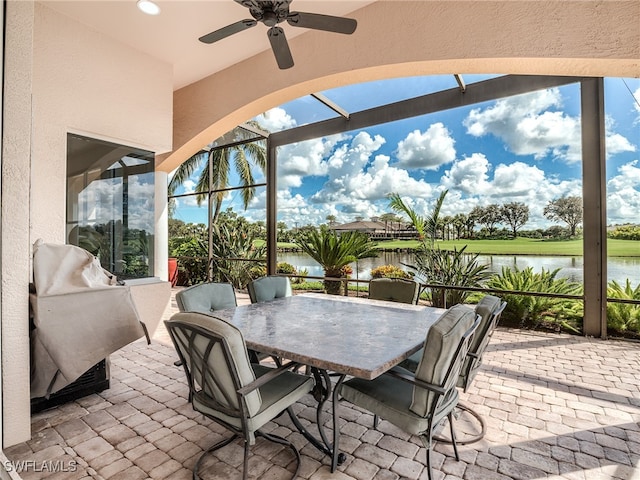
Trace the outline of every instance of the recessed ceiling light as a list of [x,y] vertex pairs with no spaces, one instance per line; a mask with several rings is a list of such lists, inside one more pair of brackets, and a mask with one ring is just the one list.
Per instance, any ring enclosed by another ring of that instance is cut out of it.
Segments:
[[137,5],[140,10],[146,14],[151,15],[157,15],[160,13],[160,9],[157,4],[150,0],[138,0]]

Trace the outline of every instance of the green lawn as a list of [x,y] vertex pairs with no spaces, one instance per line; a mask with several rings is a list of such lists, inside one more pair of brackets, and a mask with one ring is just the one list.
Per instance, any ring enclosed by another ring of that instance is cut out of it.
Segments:
[[[467,253],[475,253],[501,255],[543,255],[554,256],[558,255],[575,256],[581,256],[583,249],[582,239],[572,240],[542,240],[526,238],[518,238],[514,240],[470,240],[448,241],[438,241],[437,245],[443,249],[460,248],[467,244]],[[640,257],[640,241],[608,239],[608,256],[625,257]],[[419,244],[418,240],[377,241],[379,249],[392,250],[415,249]],[[293,243],[279,242],[277,248],[295,250],[297,246]]]
[[[466,251],[470,253],[476,253],[502,255],[558,255],[581,256],[583,251],[582,239],[572,240],[542,240],[526,238],[518,238],[514,240],[472,240],[438,241],[437,245],[443,249],[463,248],[461,246],[467,245]],[[608,239],[608,255],[613,256],[640,257],[640,241]],[[390,241],[378,242],[378,248],[391,250],[400,249],[412,249],[418,245],[418,241],[410,240],[406,241]]]

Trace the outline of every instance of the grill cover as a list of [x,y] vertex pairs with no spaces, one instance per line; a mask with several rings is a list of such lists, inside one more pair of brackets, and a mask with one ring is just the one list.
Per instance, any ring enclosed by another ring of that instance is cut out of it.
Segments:
[[45,397],[58,391],[76,380],[90,368],[124,346],[142,337],[145,333],[128,286],[117,285],[115,277],[102,269],[98,259],[82,248],[70,245],[48,244],[38,240],[34,245],[33,261],[35,293],[30,294],[33,313],[33,329],[31,333],[31,398]]

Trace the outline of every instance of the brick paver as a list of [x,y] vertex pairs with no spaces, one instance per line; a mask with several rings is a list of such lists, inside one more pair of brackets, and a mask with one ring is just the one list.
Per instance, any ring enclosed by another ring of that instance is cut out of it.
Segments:
[[[455,480],[562,479],[640,479],[640,344],[636,343],[498,328],[484,357],[484,365],[468,392],[461,394],[461,400],[481,413],[487,424],[487,435],[477,443],[459,446],[461,461],[457,463],[450,445],[436,442],[432,456],[435,479]],[[172,364],[177,358],[166,331],[160,326],[151,346],[140,340],[111,355],[111,389],[32,416],[32,440],[6,449],[5,453],[25,479],[168,479],[175,480],[191,478],[191,469],[204,449],[227,435],[223,428],[193,411],[187,401],[187,390],[182,369]],[[341,445],[348,458],[333,475],[328,471],[329,459],[310,445],[293,427],[285,415],[266,425],[263,430],[289,438],[301,450],[301,479],[369,480],[378,479],[426,479],[425,452],[422,442],[381,419],[378,430],[372,428],[372,415],[345,402],[341,407]],[[252,450],[249,467],[251,478],[289,479],[295,461],[288,450],[259,438]],[[242,444],[236,441],[207,458],[201,469],[203,479],[225,479],[239,476],[242,460]],[[304,424],[314,431],[315,401],[308,395],[295,408]],[[462,414],[457,432],[460,439],[474,430]],[[177,310],[174,298],[164,318]],[[239,294],[239,304],[248,300]]]

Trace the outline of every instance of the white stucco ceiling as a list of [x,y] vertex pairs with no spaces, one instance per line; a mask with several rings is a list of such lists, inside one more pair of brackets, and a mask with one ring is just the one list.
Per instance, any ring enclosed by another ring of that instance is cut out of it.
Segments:
[[[172,65],[174,70],[174,89],[180,88],[270,48],[265,25],[261,24],[210,45],[199,42],[198,37],[237,21],[251,17],[247,9],[232,0],[198,0],[194,1],[156,0],[162,12],[156,16],[145,15],[136,6],[136,0],[115,0],[111,1],[93,0],[46,0],[41,3],[102,33]],[[297,11],[344,16],[373,2],[369,0],[295,0],[290,4],[291,11]],[[289,39],[304,33],[305,29],[292,27],[285,22],[281,26]],[[296,61],[296,53],[292,46],[292,55]],[[322,32],[327,35],[337,35],[333,33]]]

